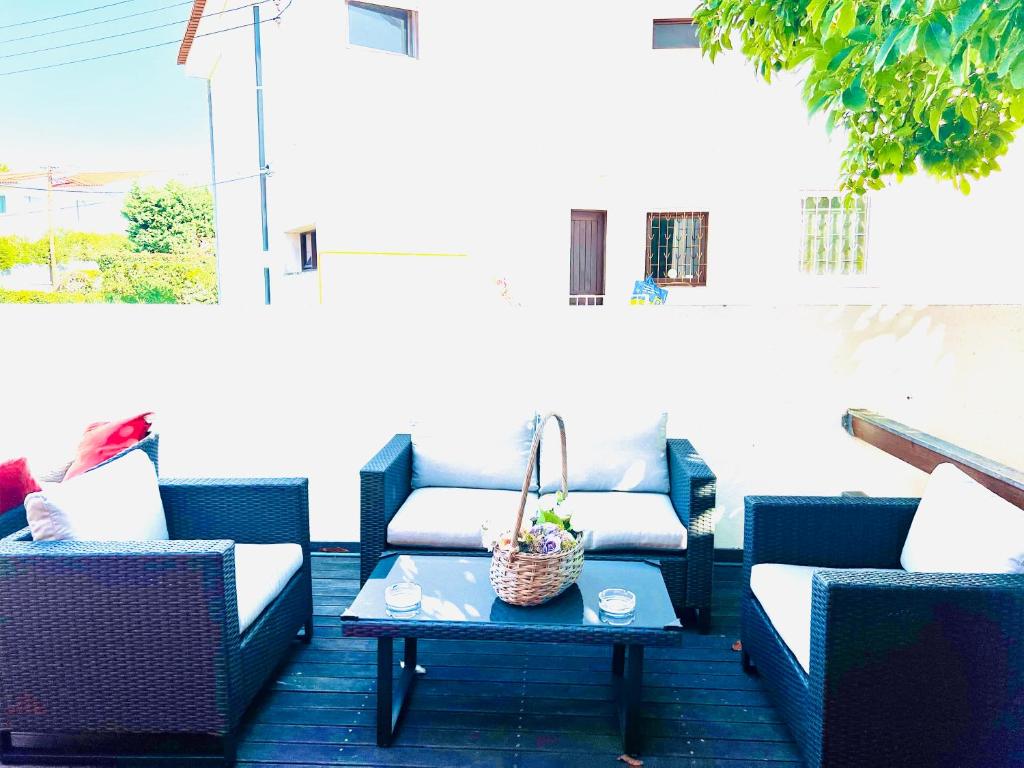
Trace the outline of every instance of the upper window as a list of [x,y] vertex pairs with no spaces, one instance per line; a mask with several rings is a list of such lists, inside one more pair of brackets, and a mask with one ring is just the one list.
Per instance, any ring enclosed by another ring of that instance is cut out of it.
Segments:
[[662,19],[653,21],[653,49],[699,48],[699,40],[696,26],[691,19]]
[[646,271],[659,285],[706,285],[708,224],[709,213],[705,212],[659,212],[647,213]]
[[348,4],[349,40],[350,44],[416,57],[415,25],[415,15],[412,11],[350,0]]
[[311,271],[318,269],[318,262],[316,230],[312,230],[299,233],[300,266],[302,271]]
[[866,267],[868,220],[868,203],[865,197],[854,198],[847,205],[842,194],[833,194],[806,195],[802,201],[802,225],[803,239],[799,264],[800,270],[810,274],[848,275],[864,274]]

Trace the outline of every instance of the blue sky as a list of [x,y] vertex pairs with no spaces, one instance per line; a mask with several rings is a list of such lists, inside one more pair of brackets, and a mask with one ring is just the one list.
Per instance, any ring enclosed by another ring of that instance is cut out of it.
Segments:
[[[0,161],[17,171],[49,164],[86,170],[150,169],[200,184],[209,181],[208,131],[205,81],[187,77],[176,63],[177,42],[151,50],[58,68],[0,77]],[[0,73],[98,55],[181,38],[192,3],[163,8],[182,0],[123,0],[110,7],[37,23],[10,26],[24,21],[90,9],[117,0],[0,0]],[[13,55],[26,51],[66,44],[170,23],[161,29],[40,53]],[[155,12],[76,30],[56,31],[149,11]],[[28,39],[24,36],[58,32]]]

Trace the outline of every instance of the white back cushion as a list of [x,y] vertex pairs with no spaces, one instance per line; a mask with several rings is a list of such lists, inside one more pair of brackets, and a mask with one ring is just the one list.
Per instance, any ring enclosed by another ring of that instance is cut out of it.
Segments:
[[[640,413],[591,411],[587,412],[560,411],[566,426],[569,490],[596,491],[632,491],[668,494],[669,484],[667,457],[667,412]],[[557,421],[551,418],[546,425],[542,437],[540,464],[540,493],[550,493],[561,489],[561,456]]]
[[901,563],[907,571],[919,572],[998,573],[1024,573],[1024,511],[998,496],[953,465],[948,463],[937,466],[931,475],[911,525],[901,556]]
[[[536,412],[504,412],[499,406],[496,413],[477,412],[463,413],[455,412],[442,416],[420,418],[413,421],[411,428],[413,455],[412,487],[455,487],[508,490],[521,490],[526,471],[536,426]],[[536,490],[536,474],[530,488]]]
[[29,495],[25,501],[27,519],[34,540],[130,541],[167,540],[168,534],[156,471],[148,456],[142,451],[131,451],[119,459],[62,483],[49,485],[44,490]]

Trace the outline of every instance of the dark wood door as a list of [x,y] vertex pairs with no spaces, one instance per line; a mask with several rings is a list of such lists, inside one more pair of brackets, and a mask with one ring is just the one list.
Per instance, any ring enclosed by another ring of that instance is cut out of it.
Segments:
[[605,245],[606,211],[572,210],[571,216],[570,280],[569,305],[602,305],[605,291]]

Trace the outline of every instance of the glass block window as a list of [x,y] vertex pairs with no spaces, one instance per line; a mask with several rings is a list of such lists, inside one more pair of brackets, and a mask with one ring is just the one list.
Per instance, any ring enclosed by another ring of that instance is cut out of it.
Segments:
[[803,238],[799,263],[800,271],[810,274],[847,275],[863,274],[866,266],[869,205],[865,197],[855,198],[847,204],[840,193],[805,195],[802,200],[802,228]]
[[707,268],[708,212],[658,212],[647,214],[646,271],[659,285],[705,285]]
[[415,15],[412,11],[350,0],[348,4],[349,42],[354,45],[402,54],[412,57],[416,57]]
[[699,40],[697,28],[691,19],[662,19],[653,21],[653,49],[660,49],[699,48]]

